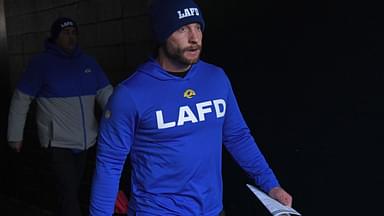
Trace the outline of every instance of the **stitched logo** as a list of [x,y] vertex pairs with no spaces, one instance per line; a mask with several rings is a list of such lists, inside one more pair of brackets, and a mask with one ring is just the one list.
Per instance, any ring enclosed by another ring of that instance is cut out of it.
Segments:
[[191,89],[187,89],[186,91],[185,89],[184,96],[184,97],[190,99],[194,96],[196,95],[195,91]]

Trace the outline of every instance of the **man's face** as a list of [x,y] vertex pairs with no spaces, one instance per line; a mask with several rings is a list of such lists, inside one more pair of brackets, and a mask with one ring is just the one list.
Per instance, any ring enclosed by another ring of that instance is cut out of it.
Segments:
[[201,28],[200,24],[196,23],[192,23],[181,27],[172,34],[165,43],[164,50],[165,55],[170,59],[180,64],[188,66],[197,62],[200,56],[202,45],[202,37],[203,37]]
[[74,27],[66,27],[60,32],[57,39],[56,40],[57,45],[61,48],[66,52],[68,53],[72,53],[76,47],[77,45],[78,37],[78,33],[76,28]]

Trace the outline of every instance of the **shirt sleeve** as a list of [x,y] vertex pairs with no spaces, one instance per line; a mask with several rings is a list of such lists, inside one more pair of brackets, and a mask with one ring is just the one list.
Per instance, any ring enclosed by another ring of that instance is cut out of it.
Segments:
[[111,95],[113,91],[113,86],[111,85],[109,80],[107,76],[101,66],[93,59],[93,63],[97,69],[96,72],[97,85],[97,89],[96,100],[103,110],[104,109],[106,104],[107,104],[108,100]]
[[11,142],[19,141],[23,141],[23,133],[28,112],[30,104],[35,97],[39,92],[41,88],[43,81],[42,72],[44,69],[40,62],[40,58],[33,57],[29,63],[26,68],[22,73],[15,90],[12,96],[9,110],[8,121],[7,139]]
[[113,87],[112,85],[108,85],[103,88],[98,90],[96,94],[96,99],[101,108],[104,109],[107,103],[109,98],[111,95],[113,91]]
[[123,166],[126,158],[130,151],[134,136],[137,116],[135,106],[128,93],[127,87],[119,86],[111,96],[104,110],[100,125],[96,157],[96,165],[91,188],[90,211],[90,216],[109,216],[113,214],[114,209],[114,205],[118,191],[119,182]]
[[16,89],[13,94],[10,105],[8,119],[7,138],[9,142],[15,142],[22,141],[23,139],[23,133],[28,112],[30,104],[34,98],[34,97],[25,94],[17,89]]
[[228,79],[227,78],[228,87],[227,110],[225,118],[223,137],[223,143],[234,159],[247,174],[255,181],[256,185],[260,186],[263,191],[268,192],[274,187],[279,185],[278,181],[272,170],[269,166],[266,160],[256,143],[247,126],[239,108],[233,91]]
[[22,74],[19,81],[17,85],[17,89],[28,95],[33,96],[37,96],[43,84],[44,74],[43,75],[44,71],[45,70],[40,58],[34,57],[30,62]]

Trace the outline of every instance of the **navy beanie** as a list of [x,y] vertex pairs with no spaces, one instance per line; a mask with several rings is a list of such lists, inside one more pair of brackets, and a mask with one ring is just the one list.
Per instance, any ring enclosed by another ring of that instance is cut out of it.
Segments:
[[69,18],[65,17],[60,17],[55,20],[51,26],[51,30],[50,32],[51,34],[50,39],[54,41],[55,40],[56,40],[58,36],[63,29],[67,27],[72,27],[76,28],[77,31],[78,29],[78,27],[75,21]]
[[196,3],[192,0],[153,0],[151,6],[150,11],[150,15],[153,34],[155,40],[160,44],[164,43],[171,34],[182,26],[193,23],[199,23],[204,31],[205,23],[202,14],[202,12]]

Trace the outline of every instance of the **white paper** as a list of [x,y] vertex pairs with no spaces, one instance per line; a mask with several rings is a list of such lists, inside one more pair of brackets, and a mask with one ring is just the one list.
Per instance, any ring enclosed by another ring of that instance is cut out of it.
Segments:
[[294,209],[290,207],[284,205],[269,196],[257,188],[249,184],[246,184],[247,186],[256,196],[268,210],[273,216],[288,216],[292,214],[293,215],[302,215],[299,213]]

